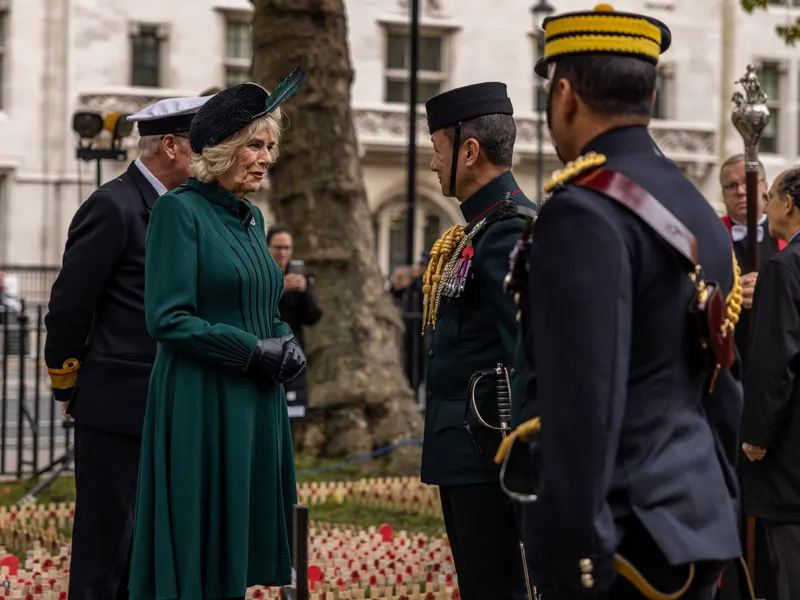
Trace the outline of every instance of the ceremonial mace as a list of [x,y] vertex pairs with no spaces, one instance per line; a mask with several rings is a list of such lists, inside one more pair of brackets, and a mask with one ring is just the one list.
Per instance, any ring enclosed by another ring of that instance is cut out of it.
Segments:
[[[469,400],[474,413],[482,426],[500,432],[504,440],[511,432],[511,420],[512,416],[510,388],[510,380],[508,371],[502,363],[498,363],[494,369],[481,370],[474,373],[469,383]],[[478,408],[475,395],[478,383],[483,377],[491,376],[495,378],[496,386],[496,397],[499,422],[499,427],[491,425],[483,419]],[[524,544],[520,539],[519,546],[528,600],[538,600],[539,596],[537,590],[531,583]],[[472,436],[469,426],[465,425],[471,438]]]
[[758,191],[760,169],[758,157],[759,142],[763,131],[769,123],[769,110],[766,104],[767,96],[761,89],[754,65],[749,64],[745,75],[735,83],[741,84],[744,89],[744,96],[739,90],[733,94],[732,101],[735,105],[731,115],[733,124],[743,138],[745,149],[746,192],[747,214],[747,237],[744,273],[758,271],[757,207],[759,202]]
[[[732,101],[735,105],[731,115],[733,124],[743,138],[745,149],[747,228],[745,263],[743,271],[746,273],[758,271],[758,263],[757,206],[761,200],[758,196],[760,173],[758,154],[759,142],[763,131],[769,123],[769,110],[766,104],[767,96],[761,89],[754,65],[750,64],[746,66],[746,74],[736,82],[744,88],[744,96],[739,90],[733,94]],[[755,578],[755,518],[746,516],[746,561],[752,582]]]

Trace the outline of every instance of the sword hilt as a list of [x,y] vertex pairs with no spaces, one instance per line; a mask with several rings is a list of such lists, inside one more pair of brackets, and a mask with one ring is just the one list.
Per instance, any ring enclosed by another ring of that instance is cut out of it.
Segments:
[[505,436],[510,429],[511,423],[511,404],[510,383],[507,369],[499,362],[494,370],[494,374],[496,379],[496,390],[497,406],[501,432]]

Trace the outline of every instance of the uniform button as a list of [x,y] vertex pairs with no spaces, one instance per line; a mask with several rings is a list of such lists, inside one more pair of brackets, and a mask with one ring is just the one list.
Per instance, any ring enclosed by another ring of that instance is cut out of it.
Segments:
[[581,577],[581,583],[584,588],[592,588],[594,584],[594,580],[591,574],[583,574]]
[[429,352],[429,357],[432,358],[434,357],[434,352],[435,351],[431,350]]
[[581,572],[585,574],[591,573],[593,569],[593,564],[591,560],[586,558],[580,560],[579,565]]

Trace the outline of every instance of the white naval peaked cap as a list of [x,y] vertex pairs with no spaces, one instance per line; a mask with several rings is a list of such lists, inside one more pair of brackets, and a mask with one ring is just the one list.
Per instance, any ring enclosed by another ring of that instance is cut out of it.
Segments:
[[212,96],[195,97],[170,98],[161,100],[128,117],[127,120],[138,122],[139,134],[143,136],[174,134],[188,132],[195,114]]

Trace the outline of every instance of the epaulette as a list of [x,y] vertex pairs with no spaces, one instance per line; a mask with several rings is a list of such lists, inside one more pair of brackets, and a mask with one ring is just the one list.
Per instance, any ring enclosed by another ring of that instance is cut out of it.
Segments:
[[593,152],[590,152],[585,155],[579,157],[561,169],[554,172],[550,179],[543,185],[543,193],[549,194],[575,177],[589,170],[597,167],[605,163],[607,159],[604,155]]

